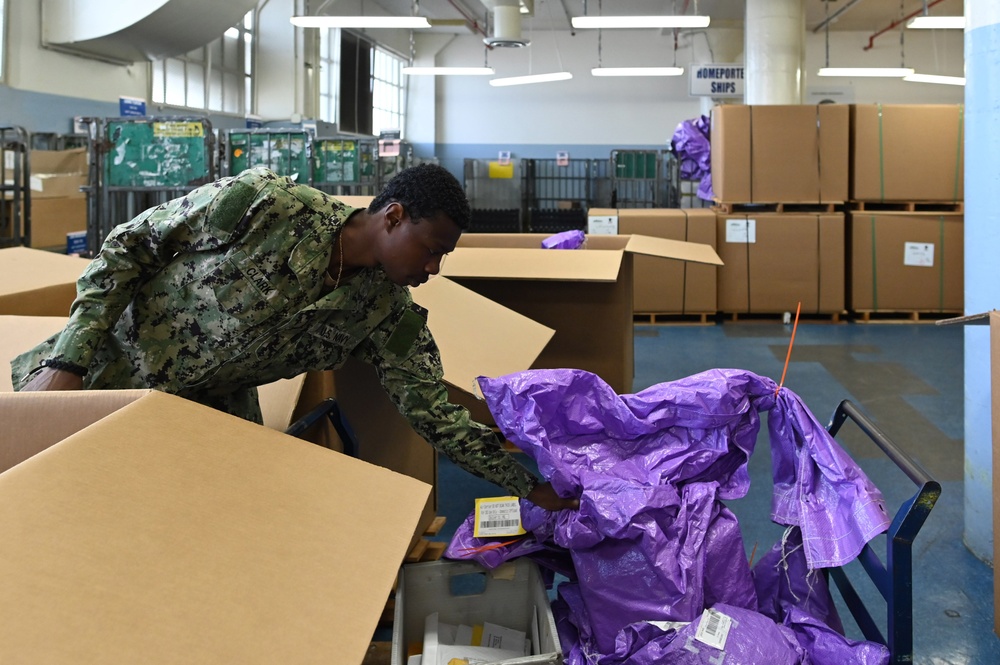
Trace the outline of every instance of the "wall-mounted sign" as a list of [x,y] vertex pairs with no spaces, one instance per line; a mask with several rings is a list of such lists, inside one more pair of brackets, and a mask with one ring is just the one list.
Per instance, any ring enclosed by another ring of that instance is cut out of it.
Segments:
[[146,101],[140,98],[121,96],[119,99],[119,112],[121,117],[146,116]]
[[736,63],[714,63],[710,64],[691,65],[690,70],[690,95],[694,96],[727,97],[742,97],[744,93],[745,73],[744,65]]
[[511,162],[511,151],[499,151],[498,156],[498,163],[503,166],[508,166]]
[[569,155],[568,151],[557,151],[556,156],[556,162],[558,166],[569,166]]

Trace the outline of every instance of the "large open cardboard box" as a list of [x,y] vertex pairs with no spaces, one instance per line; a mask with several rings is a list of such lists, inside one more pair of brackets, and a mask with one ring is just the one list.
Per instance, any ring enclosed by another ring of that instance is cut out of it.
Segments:
[[[0,576],[0,639],[6,662],[40,663],[177,662],[260,663],[362,663],[430,487],[421,482],[244,421],[175,396],[145,391],[0,394],[0,448],[22,450],[6,459],[27,458],[0,475]],[[44,432],[73,416],[95,422],[49,446]]]
[[718,214],[718,218],[718,250],[726,265],[718,270],[718,303],[720,311],[728,313],[781,313],[795,311],[798,301],[802,303],[802,313],[838,314],[845,309],[845,249],[843,213]]
[[[711,314],[717,312],[717,266],[686,262],[638,254],[634,258],[633,310],[637,313],[698,314]],[[605,220],[622,235],[638,235],[701,243],[716,248],[716,214],[710,209],[601,209],[593,208],[588,211],[588,218],[598,217]]]
[[45,251],[20,247],[0,249],[0,315],[47,316],[68,316],[70,306],[76,295],[76,281],[90,262],[86,259],[76,258]]
[[849,157],[849,110],[844,105],[720,105],[712,109],[711,137],[712,186],[716,200],[726,202],[778,202],[795,203],[844,202],[848,195]]
[[[554,250],[540,249],[546,234],[463,234],[455,251],[443,263],[442,274],[487,298],[555,330],[554,336],[533,364],[532,368],[576,368],[596,373],[619,393],[632,393],[634,372],[633,345],[633,256],[637,254],[716,265],[722,263],[710,245],[641,236],[589,235],[584,250]],[[492,422],[492,417],[481,403],[471,405],[463,395],[455,399],[470,406],[475,416],[485,422]],[[483,353],[492,353],[492,349],[483,345]],[[485,324],[474,327],[483,331]]]
[[[992,476],[993,551],[994,568],[1000,560],[1000,540],[997,536],[1000,532],[1000,475],[996,472],[1000,463],[1000,311],[992,311],[937,321],[936,325],[988,325],[990,338],[990,370],[992,450],[993,470]],[[993,594],[994,616],[994,632],[1000,636],[1000,575],[995,575]]]
[[[437,516],[437,452],[411,428],[386,395],[373,368],[357,361],[351,361],[335,372],[312,372],[258,388],[265,426],[282,431],[328,397],[335,399],[357,442],[359,458],[421,480],[435,488],[428,497],[412,538],[416,540]],[[441,352],[445,380],[451,387],[451,394],[486,415],[485,423],[493,423],[487,409],[474,395],[478,375],[497,376],[529,368],[553,335],[555,331],[443,278],[435,278],[412,292],[415,301],[429,310],[428,324]],[[0,390],[11,390],[9,358],[37,344],[62,328],[66,318],[0,316],[0,346],[6,356],[0,359]],[[342,442],[325,418],[302,438],[338,450]]]

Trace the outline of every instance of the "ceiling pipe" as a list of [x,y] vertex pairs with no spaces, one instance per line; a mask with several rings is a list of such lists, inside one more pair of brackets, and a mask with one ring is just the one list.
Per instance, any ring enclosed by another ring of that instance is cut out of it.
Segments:
[[[847,4],[840,8],[832,14],[827,17],[819,24],[811,31],[815,34],[822,30],[828,25],[837,20],[841,16],[857,4],[861,0],[852,0]],[[824,0],[828,3],[832,0]]]
[[484,37],[488,37],[488,35],[476,19],[470,16],[467,11],[457,4],[455,0],[448,0],[449,4],[451,4],[455,10],[459,12],[472,30],[479,33]]
[[935,0],[925,4],[924,8],[915,11],[891,23],[886,27],[870,36],[869,41],[867,46],[863,47],[864,52],[874,47],[874,40],[883,34],[890,31],[903,24],[910,19],[925,13],[927,9],[942,2],[944,0]]

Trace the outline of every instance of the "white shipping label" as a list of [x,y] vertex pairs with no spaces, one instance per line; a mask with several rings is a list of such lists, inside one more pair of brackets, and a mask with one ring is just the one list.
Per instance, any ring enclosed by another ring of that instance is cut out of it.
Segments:
[[726,222],[726,243],[735,243],[752,244],[756,242],[756,221],[753,219],[728,219]]
[[707,645],[723,651],[725,646],[732,623],[732,618],[713,609],[705,609],[700,620],[696,633],[695,639]]
[[618,235],[618,216],[588,216],[588,233],[594,235]]
[[922,243],[906,242],[904,245],[904,265],[908,266],[929,267],[934,267],[935,244],[931,243]]
[[478,538],[487,537],[510,536],[518,536],[526,533],[521,525],[520,514],[520,500],[516,497],[501,497],[497,498],[477,498],[475,504],[475,520],[474,537]]
[[4,151],[4,168],[8,170],[14,169],[15,163],[15,153],[12,151]]

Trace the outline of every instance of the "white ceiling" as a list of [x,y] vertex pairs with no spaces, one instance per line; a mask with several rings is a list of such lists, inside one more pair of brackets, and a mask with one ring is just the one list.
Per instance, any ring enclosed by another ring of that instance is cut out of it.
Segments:
[[[575,16],[620,15],[693,14],[696,3],[699,14],[711,16],[713,25],[720,27],[738,27],[742,25],[745,8],[745,0],[606,0],[534,0],[534,14],[523,19],[523,30],[571,30],[570,18]],[[830,26],[830,30],[868,31],[875,33],[913,12],[923,12],[925,0],[806,0],[802,0],[806,9],[806,27],[811,31],[823,22],[827,11],[832,15],[844,8],[843,13]],[[466,19],[477,21],[480,29],[484,29],[488,10],[480,0],[417,0],[418,13],[429,18],[436,24],[431,31],[446,32],[472,32]],[[364,0],[363,6],[369,8],[369,13],[408,16],[413,12],[414,0]],[[928,0],[930,15],[960,15],[963,11],[963,0]],[[335,2],[331,8],[323,13],[337,13]]]

